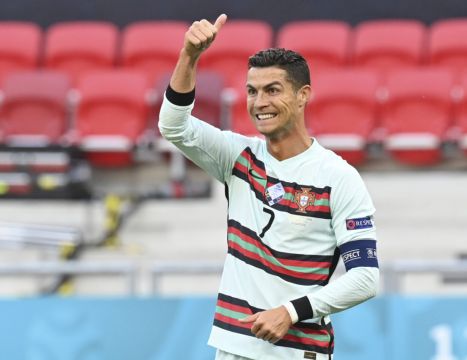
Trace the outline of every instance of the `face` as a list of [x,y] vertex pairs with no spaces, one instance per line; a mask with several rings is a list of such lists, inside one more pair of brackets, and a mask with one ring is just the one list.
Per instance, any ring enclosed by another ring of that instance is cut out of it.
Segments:
[[298,90],[294,89],[293,84],[288,80],[286,71],[277,67],[254,68],[254,67],[249,69],[247,79],[247,103],[248,111],[258,130],[262,134],[271,139],[284,137],[294,132],[304,130],[304,107],[310,95],[310,86],[305,86]]

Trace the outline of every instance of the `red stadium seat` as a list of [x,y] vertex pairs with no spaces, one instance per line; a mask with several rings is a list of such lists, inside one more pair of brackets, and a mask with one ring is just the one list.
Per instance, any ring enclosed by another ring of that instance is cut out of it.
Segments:
[[272,46],[273,31],[271,26],[265,22],[257,20],[229,20],[223,27],[219,33],[215,41],[200,59],[200,68],[207,70],[215,71],[220,73],[225,77],[226,85],[229,86],[236,83],[238,77],[246,79],[246,75],[248,68],[248,58],[258,51]]
[[[225,125],[222,122],[222,93],[224,88],[223,81],[223,77],[219,74],[215,72],[201,70],[197,72],[196,79],[196,100],[192,115],[216,127],[221,128]],[[162,103],[164,93],[169,83],[172,72],[165,74],[160,78],[156,87],[158,95],[158,104],[157,102],[155,113],[159,114],[160,107]]]
[[0,84],[5,76],[12,72],[28,70],[36,68],[38,65],[40,49],[42,38],[42,30],[35,24],[27,22],[5,21],[0,22]]
[[142,73],[126,70],[115,70],[111,71],[96,72],[84,75],[79,79],[77,89],[81,95],[76,114],[75,127],[77,143],[86,153],[92,164],[100,166],[126,166],[132,163],[133,150],[147,126],[148,106],[146,99],[148,87],[147,81]]
[[442,157],[442,142],[451,123],[452,111],[452,98],[453,76],[448,70],[436,68],[421,68],[410,70],[401,70],[390,75],[387,80],[388,98],[382,109],[382,124],[386,132],[385,147],[394,158],[404,163],[415,165],[429,165],[438,163]]
[[462,82],[463,96],[459,104],[455,108],[455,113],[456,125],[460,133],[459,140],[459,147],[467,157],[467,71],[462,78]]
[[355,30],[355,34],[353,52],[353,64],[357,66],[362,66],[381,71],[384,73],[398,68],[418,66],[422,63],[425,54],[427,29],[424,24],[417,20],[409,20],[396,19],[392,20],[380,20],[366,21],[359,24]]
[[65,74],[47,71],[39,72],[22,72],[9,75],[5,78],[3,87],[4,95],[4,101],[1,109],[0,128],[3,134],[3,142],[10,145],[33,146],[46,146],[60,143],[68,128],[67,96],[71,85],[69,79]]
[[344,69],[319,74],[314,78],[312,86],[315,95],[306,110],[306,125],[322,145],[333,150],[354,165],[358,165],[366,161],[366,146],[375,127],[377,103],[376,94],[379,83],[379,78],[376,73],[368,70],[352,69]]
[[118,30],[116,26],[108,22],[91,21],[87,22],[65,22],[56,24],[50,27],[46,33],[45,56],[45,67],[66,72],[72,79],[75,83],[80,75],[91,70],[100,70],[109,68],[115,65],[117,52]]
[[231,88],[229,88],[227,93],[229,100],[228,118],[227,120],[229,129],[234,132],[242,134],[246,136],[260,136],[260,134],[257,130],[255,125],[248,112],[247,105],[246,75],[244,79],[238,78]]
[[467,18],[455,19],[443,20],[436,22],[431,26],[429,36],[429,61],[432,65],[448,67],[454,71],[459,73],[467,69]]
[[294,21],[286,24],[278,30],[277,46],[293,50],[299,52],[308,62],[312,76],[318,72],[346,65],[348,61],[349,50],[351,29],[347,23],[338,21]]
[[180,21],[149,21],[145,22],[135,22],[125,28],[122,33],[121,64],[125,67],[130,69],[141,70],[146,74],[151,84],[156,84],[159,77],[168,72],[173,70],[177,61],[182,44],[184,35],[188,28],[188,24]]

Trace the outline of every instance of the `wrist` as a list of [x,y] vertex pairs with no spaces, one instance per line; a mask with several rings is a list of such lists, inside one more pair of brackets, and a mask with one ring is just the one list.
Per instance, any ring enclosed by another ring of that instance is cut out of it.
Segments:
[[192,52],[188,50],[184,47],[180,52],[179,60],[183,62],[187,65],[195,67],[196,66],[202,52]]
[[310,319],[314,317],[313,310],[310,301],[307,296],[306,296],[290,301],[293,306],[296,312],[298,317],[298,321],[301,321],[306,319]]
[[288,302],[283,305],[287,311],[290,317],[292,325],[293,323],[294,325],[297,321],[298,323],[298,315],[295,309],[295,308],[291,302]]

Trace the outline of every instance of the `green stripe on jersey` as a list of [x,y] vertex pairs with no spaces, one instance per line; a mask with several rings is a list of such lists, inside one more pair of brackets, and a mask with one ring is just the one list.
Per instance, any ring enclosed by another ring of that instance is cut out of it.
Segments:
[[228,239],[235,242],[243,248],[249,251],[257,254],[268,261],[273,264],[289,270],[304,273],[313,273],[323,275],[328,275],[328,268],[310,267],[306,266],[306,267],[293,266],[285,265],[281,263],[274,257],[266,253],[261,249],[249,243],[242,239],[238,236],[232,233],[228,233]]

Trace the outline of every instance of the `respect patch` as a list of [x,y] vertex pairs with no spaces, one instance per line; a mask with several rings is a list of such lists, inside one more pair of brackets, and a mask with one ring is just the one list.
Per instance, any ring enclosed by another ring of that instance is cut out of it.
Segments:
[[341,253],[341,257],[343,261],[347,271],[352,268],[359,267],[378,267],[377,253],[376,248],[376,240],[368,239],[363,240],[356,240],[345,243],[339,247]]
[[373,220],[371,216],[366,216],[368,217],[350,219],[346,219],[346,226],[347,230],[357,230],[364,229],[373,228]]

